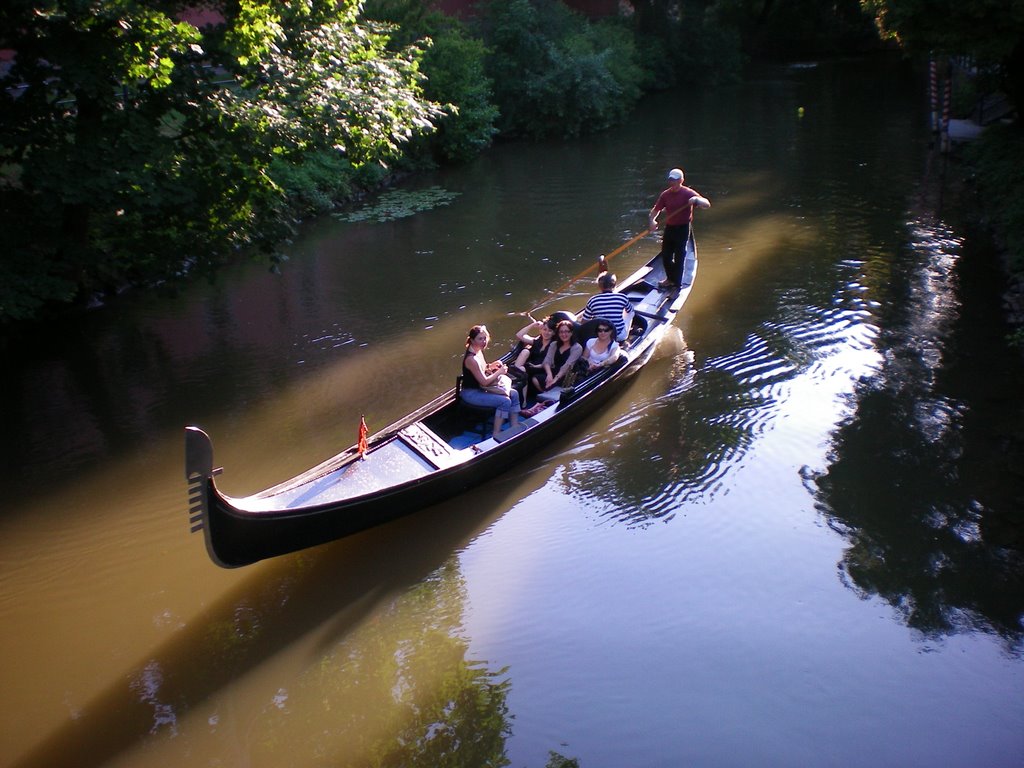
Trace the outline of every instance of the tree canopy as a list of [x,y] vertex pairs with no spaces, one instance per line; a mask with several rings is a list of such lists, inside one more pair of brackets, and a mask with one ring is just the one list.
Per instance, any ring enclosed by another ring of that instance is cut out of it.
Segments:
[[0,278],[0,318],[30,317],[44,302],[87,297],[128,283],[162,281],[184,268],[213,268],[238,246],[255,245],[270,253],[290,227],[283,191],[268,172],[274,160],[316,150],[335,153],[353,166],[387,162],[411,136],[430,130],[443,109],[423,96],[419,62],[425,49],[415,44],[391,51],[388,26],[358,18],[359,2],[239,0],[217,5],[225,24],[201,31],[180,20],[185,2],[53,0],[45,3],[9,0],[0,11],[1,46],[15,51],[13,62],[0,81],[0,226],[11,235]]
[[952,0],[861,0],[862,5],[875,17],[879,30],[884,36],[897,41],[907,50],[920,54],[971,56],[981,65],[996,65],[1000,69],[1006,91],[1018,107],[1024,103],[1024,0],[974,0],[967,2]]

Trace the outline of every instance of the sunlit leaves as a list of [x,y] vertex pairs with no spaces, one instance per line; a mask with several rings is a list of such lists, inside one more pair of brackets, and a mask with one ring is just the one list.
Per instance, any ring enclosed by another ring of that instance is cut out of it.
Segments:
[[226,45],[233,54],[239,65],[245,67],[263,59],[276,49],[276,43],[284,34],[276,8],[281,4],[272,2],[260,2],[252,0],[241,0],[238,4],[239,10],[225,37]]
[[251,109],[258,113],[276,145],[292,152],[332,146],[346,153],[355,165],[398,153],[400,144],[417,132],[432,130],[433,121],[442,114],[440,107],[422,99],[418,62],[423,50],[413,45],[397,53],[387,51],[388,29],[371,21],[358,25],[336,22],[294,30],[258,64],[255,87],[244,96]]
[[223,27],[203,33],[176,18],[187,5],[173,1],[106,0],[90,2],[59,0],[38,7],[23,0],[10,0],[0,8],[3,45],[16,51],[16,59],[0,84],[0,193],[3,204],[0,226],[9,233],[6,283],[26,299],[2,298],[0,318],[26,315],[48,300],[66,301],[74,285],[80,298],[120,289],[126,283],[163,281],[188,269],[211,269],[243,245],[273,256],[275,244],[290,233],[295,223],[283,190],[268,173],[275,161],[327,153],[344,155],[350,168],[386,163],[412,135],[431,130],[441,108],[422,97],[421,47],[388,50],[388,27],[357,23],[358,2],[244,0],[219,7],[226,17]]
[[967,3],[956,0],[861,0],[862,7],[874,16],[882,33],[917,52],[975,56],[992,61],[1000,60],[1010,55],[1024,33],[1024,0],[973,0]]

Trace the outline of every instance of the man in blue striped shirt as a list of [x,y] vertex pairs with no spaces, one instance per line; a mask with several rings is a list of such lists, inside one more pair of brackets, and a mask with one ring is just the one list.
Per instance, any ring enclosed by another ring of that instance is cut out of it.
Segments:
[[632,318],[632,305],[628,298],[622,294],[613,292],[618,278],[610,272],[604,272],[597,278],[602,292],[591,297],[583,311],[581,319],[585,322],[597,318],[603,318],[614,325],[616,332],[616,338],[620,343],[625,341],[629,328],[626,317],[627,311],[630,322]]

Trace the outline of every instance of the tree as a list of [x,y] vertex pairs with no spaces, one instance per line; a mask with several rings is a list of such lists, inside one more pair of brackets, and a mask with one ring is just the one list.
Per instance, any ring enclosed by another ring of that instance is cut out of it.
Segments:
[[13,65],[0,81],[0,224],[11,236],[0,275],[0,321],[32,316],[45,305],[115,290],[127,283],[165,280],[188,268],[213,269],[240,246],[256,246],[267,255],[290,230],[290,214],[282,191],[267,172],[275,160],[318,150],[340,153],[355,167],[387,162],[413,134],[430,130],[441,108],[423,97],[419,45],[388,51],[388,26],[357,21],[358,1],[316,0],[283,5],[269,0],[227,0],[217,6],[225,24],[201,32],[178,20],[185,3],[130,0],[51,0],[47,3],[10,0],[0,10],[0,44],[17,52]]
[[816,0],[715,0],[711,6],[715,15],[725,24],[738,30],[743,40],[744,50],[756,55],[788,60],[862,51],[878,45],[878,35],[872,26],[871,17],[861,8],[861,0],[837,0],[824,4]]
[[490,145],[497,129],[498,110],[492,99],[492,83],[485,70],[486,50],[482,41],[472,35],[463,21],[433,9],[426,0],[367,0],[362,11],[366,17],[387,22],[396,26],[397,30],[391,37],[392,45],[407,45],[417,40],[427,39],[431,42],[421,62],[421,71],[425,74],[424,93],[432,101],[450,106],[447,112],[437,123],[438,130],[418,143],[413,152],[447,160],[468,160]]
[[573,136],[604,128],[618,121],[631,110],[639,96],[642,76],[632,35],[623,28],[601,23],[592,24],[562,3],[551,0],[489,0],[480,6],[479,28],[489,50],[488,73],[493,80],[495,99],[501,114],[499,126],[505,135],[535,137],[554,134]]
[[918,54],[965,55],[974,57],[979,64],[994,64],[1000,67],[1006,92],[1018,109],[1024,104],[1024,0],[975,0],[968,2],[953,0],[861,0],[862,5],[873,14],[883,36],[894,40],[907,50]]

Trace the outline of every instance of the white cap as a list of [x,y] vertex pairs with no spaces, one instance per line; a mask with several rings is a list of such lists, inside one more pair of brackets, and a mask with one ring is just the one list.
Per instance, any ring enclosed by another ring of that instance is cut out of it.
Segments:
[[684,178],[684,175],[682,170],[678,168],[673,168],[668,174],[668,179],[676,180],[680,180]]

